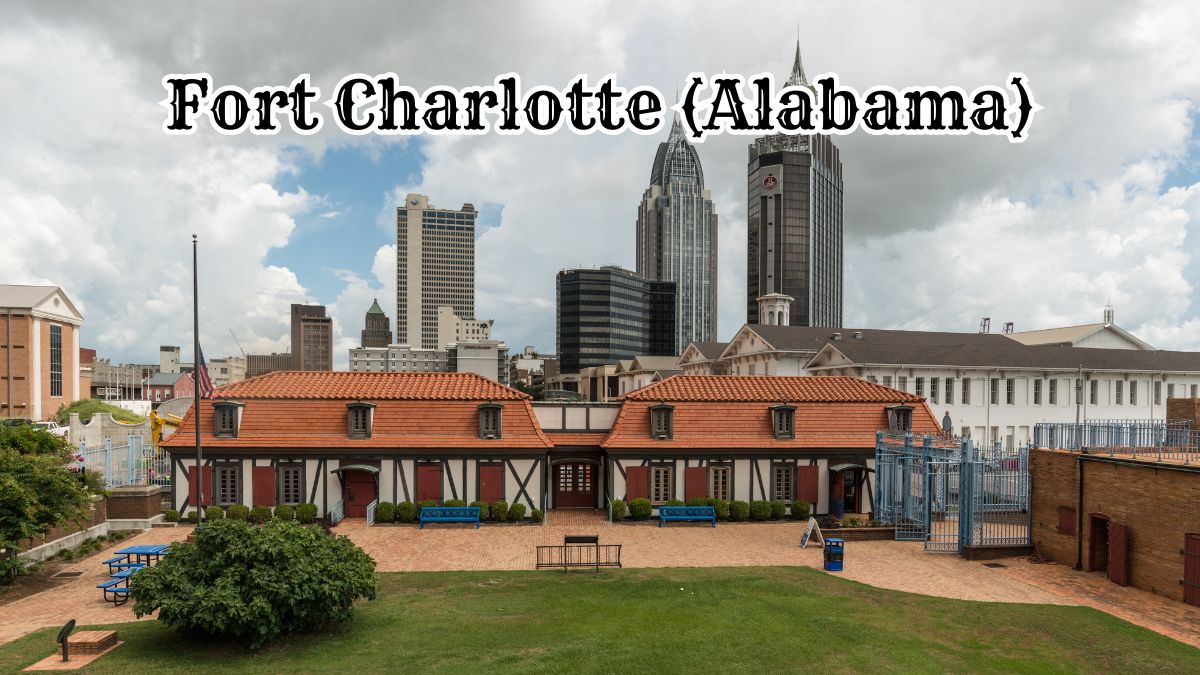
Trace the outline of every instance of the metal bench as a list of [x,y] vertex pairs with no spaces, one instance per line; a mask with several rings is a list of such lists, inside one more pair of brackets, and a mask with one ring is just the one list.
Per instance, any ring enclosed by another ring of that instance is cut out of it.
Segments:
[[117,572],[117,565],[123,565],[128,564],[128,557],[124,555],[119,555],[102,562],[101,564],[108,565],[110,573]]
[[437,523],[441,522],[454,523],[474,523],[477,530],[480,526],[480,507],[422,507],[419,519],[419,529],[423,528],[426,523]]
[[115,579],[95,586],[102,591],[104,600],[118,606],[125,604],[129,598],[129,590],[126,579]]
[[711,522],[712,527],[716,527],[715,509],[711,506],[659,506],[659,527],[662,527],[664,522],[671,521],[704,521]]
[[621,567],[620,554],[621,544],[599,544],[599,535],[564,535],[564,544],[560,546],[548,545],[540,545],[536,547],[536,569],[562,568],[564,572],[571,568],[593,567],[598,573],[600,567]]

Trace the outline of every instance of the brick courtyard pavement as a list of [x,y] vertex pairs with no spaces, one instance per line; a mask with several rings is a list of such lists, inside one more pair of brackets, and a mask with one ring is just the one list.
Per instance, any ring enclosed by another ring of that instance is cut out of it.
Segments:
[[[550,512],[546,525],[485,525],[480,529],[456,525],[366,527],[362,520],[345,520],[335,531],[348,536],[377,560],[379,571],[530,570],[534,567],[536,544],[561,544],[564,534],[599,534],[601,543],[622,544],[622,563],[628,567],[670,567],[799,565],[820,568],[822,556],[820,547],[798,548],[804,525],[790,522],[761,524],[722,523],[715,529],[703,524],[677,524],[658,529],[653,523],[612,525],[588,511]],[[954,555],[925,553],[920,543],[887,541],[847,542],[845,578],[880,587],[915,593],[969,600],[1088,605],[1182,641],[1200,647],[1200,610],[1137,589],[1116,587],[1101,578],[1075,573],[1058,565],[1033,565],[1021,559],[1004,559],[1005,568],[989,568]],[[59,626],[74,617],[80,625],[133,621],[131,603],[119,608],[102,601],[95,585],[108,576],[99,562],[111,556],[113,550],[135,543],[168,542],[185,538],[190,527],[147,531],[72,566],[85,575],[60,586],[0,607],[0,645],[43,626]]]

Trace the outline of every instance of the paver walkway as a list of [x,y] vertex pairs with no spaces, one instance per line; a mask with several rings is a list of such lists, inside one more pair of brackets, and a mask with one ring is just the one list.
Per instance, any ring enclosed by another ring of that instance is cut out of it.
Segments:
[[[791,522],[759,524],[722,523],[715,529],[705,524],[674,524],[659,529],[654,523],[612,525],[596,514],[585,512],[551,512],[545,525],[485,525],[480,529],[456,525],[366,527],[362,520],[345,520],[334,531],[348,536],[377,560],[379,571],[533,570],[538,544],[561,544],[564,534],[599,534],[601,543],[622,544],[622,563],[627,567],[681,567],[799,565],[821,568],[821,547],[798,548],[804,524]],[[845,570],[840,576],[878,587],[965,600],[1088,605],[1200,648],[1200,610],[1137,589],[1116,587],[1097,575],[1075,573],[1065,567],[1051,564],[1035,565],[1022,559],[1004,559],[1005,568],[990,568],[954,555],[925,553],[920,543],[885,541],[847,542]],[[100,563],[118,548],[141,543],[164,543],[185,538],[192,528],[182,527],[144,532],[68,568],[85,572],[79,579],[0,607],[0,645],[44,626],[60,626],[73,617],[81,625],[134,621],[131,603],[119,608],[103,601],[94,586],[108,576]]]

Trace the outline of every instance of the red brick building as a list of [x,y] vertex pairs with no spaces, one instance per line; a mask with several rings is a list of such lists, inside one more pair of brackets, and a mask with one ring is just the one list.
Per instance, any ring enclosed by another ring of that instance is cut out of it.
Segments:
[[152,375],[144,381],[143,390],[145,399],[151,402],[152,407],[157,408],[162,402],[171,400],[175,398],[188,398],[194,396],[194,386],[190,373],[170,373],[160,372]]
[[88,397],[80,382],[79,331],[83,321],[82,316],[61,288],[54,286],[0,285],[0,418],[11,417],[39,420],[49,419],[63,406],[74,400]]

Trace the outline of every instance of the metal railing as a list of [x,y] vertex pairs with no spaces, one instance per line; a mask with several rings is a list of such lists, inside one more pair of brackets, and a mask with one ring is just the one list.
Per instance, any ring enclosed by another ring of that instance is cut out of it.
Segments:
[[1200,459],[1200,431],[1192,429],[1188,421],[1106,420],[1096,420],[1080,423],[1039,423],[1034,426],[1033,439],[1035,447],[1125,457],[1146,461],[1166,461],[1187,464]]
[[125,445],[115,446],[110,438],[105,437],[102,445],[91,447],[81,441],[70,468],[77,471],[87,470],[101,474],[107,489],[131,485],[160,485],[169,490],[171,482],[170,457],[144,442],[140,436],[130,435]]
[[562,545],[537,545],[536,550],[536,569],[560,568],[565,571],[572,568],[580,568],[621,567],[621,544],[566,544]]
[[339,500],[330,510],[329,517],[331,524],[335,525],[345,518],[343,501]]
[[369,526],[373,525],[375,521],[375,515],[379,500],[377,499],[368,504],[366,511],[366,525]]

